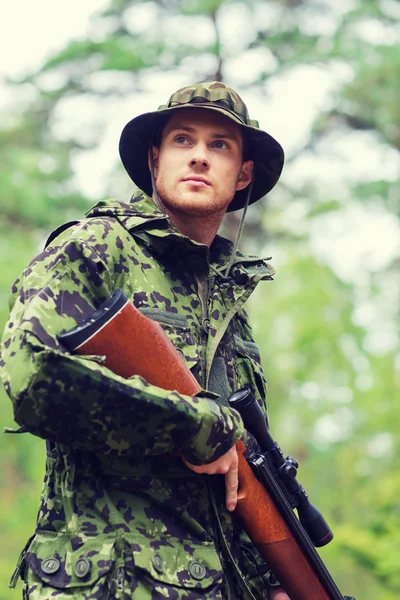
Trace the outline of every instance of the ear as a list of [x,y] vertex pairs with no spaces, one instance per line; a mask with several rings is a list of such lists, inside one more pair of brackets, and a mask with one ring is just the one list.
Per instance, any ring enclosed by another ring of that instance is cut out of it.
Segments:
[[244,161],[241,167],[241,171],[240,171],[236,187],[236,191],[242,190],[247,187],[250,183],[252,178],[254,167],[254,163],[251,159],[247,161]]
[[159,155],[159,149],[158,147],[153,145],[151,149],[148,154],[148,165],[149,171],[151,168],[151,161],[150,152],[152,152],[153,158],[154,170],[154,174],[156,177],[158,171]]

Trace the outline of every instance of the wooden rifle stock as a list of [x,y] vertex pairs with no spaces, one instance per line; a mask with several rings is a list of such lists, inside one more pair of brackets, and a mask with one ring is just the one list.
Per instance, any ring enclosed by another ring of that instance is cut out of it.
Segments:
[[[167,390],[175,390],[183,394],[193,396],[202,389],[182,358],[159,324],[139,312],[119,289],[81,326],[59,336],[59,340],[70,350],[83,355],[100,355],[105,357],[105,364],[112,372],[126,378],[139,374],[150,383]],[[247,533],[292,600],[344,600],[332,580],[328,589],[314,569],[264,486],[258,480],[244,457],[245,445],[240,441],[236,444],[239,460],[239,491],[236,512],[242,519]]]

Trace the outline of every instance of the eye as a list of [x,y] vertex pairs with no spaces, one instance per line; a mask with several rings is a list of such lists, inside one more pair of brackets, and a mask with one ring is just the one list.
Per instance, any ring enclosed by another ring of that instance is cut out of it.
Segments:
[[189,143],[189,141],[187,137],[183,135],[177,135],[174,139],[175,142],[180,145],[184,145]]
[[229,146],[226,141],[221,140],[219,140],[214,142],[213,147],[219,149],[224,149],[229,148]]

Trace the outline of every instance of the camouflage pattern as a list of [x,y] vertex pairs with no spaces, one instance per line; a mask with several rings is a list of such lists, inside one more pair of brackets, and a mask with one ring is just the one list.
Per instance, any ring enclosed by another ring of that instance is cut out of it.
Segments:
[[250,119],[247,107],[238,93],[234,90],[221,82],[213,81],[186,86],[180,89],[171,96],[167,105],[161,105],[157,111],[163,111],[169,108],[180,107],[185,104],[195,104],[199,105],[211,103],[215,105],[215,109],[220,108],[224,115],[227,111],[231,118],[239,124],[246,125],[259,130],[259,122],[255,120]]
[[124,128],[121,135],[119,148],[122,162],[133,182],[148,195],[153,195],[152,182],[148,162],[149,145],[152,143],[159,144],[159,140],[154,139],[155,132],[160,133],[170,115],[177,110],[201,109],[216,111],[238,124],[249,143],[251,160],[255,162],[253,186],[236,192],[227,210],[234,211],[243,208],[247,202],[252,203],[266,195],[276,184],[282,171],[284,162],[284,153],[280,144],[268,133],[260,129],[258,121],[250,119],[246,105],[237,92],[222,82],[214,81],[199,83],[182,88],[173,94],[165,105],[161,105],[156,111],[140,115],[131,120]]
[[[232,252],[232,243],[218,235],[209,248],[182,235],[140,190],[127,205],[113,201],[101,202],[81,221],[55,232],[48,247],[34,259],[14,285],[11,294],[11,314],[5,330],[2,347],[1,372],[6,390],[12,400],[16,421],[25,430],[46,439],[47,464],[36,530],[22,553],[11,585],[21,576],[24,582],[24,598],[31,600],[123,598],[181,599],[266,598],[264,584],[261,579],[266,567],[245,534],[238,519],[226,510],[224,476],[197,475],[186,467],[179,456],[183,453],[197,465],[212,461],[227,451],[244,434],[240,415],[227,406],[226,398],[234,390],[250,384],[265,409],[266,383],[243,305],[259,281],[272,279],[273,270],[265,261],[238,253],[228,275],[224,269]],[[194,398],[154,387],[136,375],[127,380],[110,373],[98,357],[71,356],[59,343],[56,336],[82,322],[114,290],[122,288],[138,309],[159,322],[185,359],[204,391]]]

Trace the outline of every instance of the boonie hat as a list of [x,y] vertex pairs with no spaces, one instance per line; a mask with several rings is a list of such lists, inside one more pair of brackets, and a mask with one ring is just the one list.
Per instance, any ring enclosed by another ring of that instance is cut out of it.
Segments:
[[[282,171],[284,160],[284,153],[282,147],[271,135],[260,129],[258,121],[250,119],[246,105],[238,94],[234,90],[223,83],[214,81],[196,84],[182,88],[173,94],[166,105],[161,105],[158,110],[140,115],[128,122],[121,134],[119,149],[122,162],[130,177],[137,186],[149,196],[153,193],[151,176],[148,164],[148,154],[150,146],[154,141],[155,134],[165,123],[168,116],[178,109],[202,108],[219,112],[229,118],[246,131],[250,146],[250,158],[255,164],[253,183],[249,200],[249,205],[265,196],[276,184]],[[234,211],[244,207],[246,203],[247,193],[247,188],[236,192],[227,210]]]

